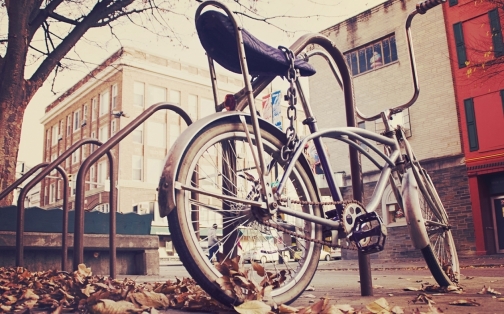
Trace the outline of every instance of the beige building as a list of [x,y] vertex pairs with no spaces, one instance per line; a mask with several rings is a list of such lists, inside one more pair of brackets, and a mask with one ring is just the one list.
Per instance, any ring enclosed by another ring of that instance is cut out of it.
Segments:
[[[460,252],[474,251],[474,245],[467,179],[459,133],[457,112],[442,7],[438,6],[424,15],[415,17],[412,28],[420,86],[420,96],[414,105],[395,117],[407,130],[407,136],[418,158],[429,171],[455,224],[454,236]],[[356,105],[366,115],[371,116],[383,110],[406,103],[412,98],[413,90],[405,30],[405,21],[409,13],[413,11],[417,2],[412,0],[389,0],[371,9],[322,31],[324,35],[328,36],[344,54],[353,79]],[[346,126],[345,110],[342,92],[325,60],[315,56],[310,62],[317,68],[317,74],[310,78],[310,91],[311,103],[320,128]],[[388,250],[380,254],[384,256],[407,256],[409,248],[404,240],[407,229],[389,186],[383,197],[381,209],[383,218],[389,229]],[[351,184],[348,145],[328,139],[327,143],[333,169],[344,186]],[[364,193],[366,200],[370,196],[378,175],[378,169],[366,158],[362,156],[362,167],[364,175]],[[384,128],[381,121],[371,122],[358,121],[358,126],[381,134]],[[322,180],[322,189],[326,183]]]
[[[167,101],[181,106],[195,120],[215,112],[209,70],[205,69],[132,48],[122,48],[46,108],[45,114],[41,120],[45,130],[44,157],[45,161],[52,161],[74,143],[82,138],[96,138],[103,142],[107,140],[146,109],[154,103]],[[154,213],[152,233],[159,234],[168,234],[166,218],[160,218],[157,208],[157,185],[169,148],[186,126],[184,121],[172,111],[161,111],[156,113],[115,147],[112,151],[117,167],[118,179],[116,183],[118,204],[118,212]],[[108,170],[108,162],[105,156],[92,166],[86,178],[85,193],[85,210],[109,211],[108,196],[109,183]],[[42,182],[40,203],[43,208],[61,207],[62,202],[62,181],[55,178],[49,178]],[[70,204],[72,209],[75,196],[75,178],[81,164],[93,149],[92,145],[84,145],[62,164],[66,172],[72,175]],[[218,82],[221,99],[225,94],[237,92],[243,84],[240,76],[219,75]]]

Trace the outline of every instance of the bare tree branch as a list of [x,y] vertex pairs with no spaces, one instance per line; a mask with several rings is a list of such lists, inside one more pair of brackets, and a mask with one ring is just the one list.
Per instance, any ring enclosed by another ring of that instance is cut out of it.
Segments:
[[132,0],[116,0],[114,3],[113,0],[104,0],[97,3],[86,17],[77,25],[72,30],[65,38],[47,57],[42,63],[29,80],[30,86],[28,93],[33,94],[40,87],[57,65],[58,63],[89,29],[93,25],[111,13],[111,10],[120,10],[134,1]]
[[29,33],[28,42],[31,42],[32,39],[37,30],[39,29],[43,22],[47,20],[49,13],[54,12],[59,5],[64,1],[62,0],[51,0],[46,6],[44,9],[39,9],[37,14],[36,15],[29,23]]

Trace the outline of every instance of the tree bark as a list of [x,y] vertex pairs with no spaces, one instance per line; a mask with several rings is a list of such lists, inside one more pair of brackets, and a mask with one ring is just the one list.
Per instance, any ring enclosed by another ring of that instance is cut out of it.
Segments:
[[[29,46],[28,38],[29,10],[27,14],[26,10],[32,8],[37,0],[19,0],[9,2],[7,9],[9,17],[8,32],[8,44],[5,56],[2,61],[0,73],[0,161],[0,190],[3,190],[15,181],[15,174],[23,116],[28,103],[34,93],[27,95],[26,90],[28,84],[24,78],[27,50]],[[10,205],[12,202],[12,194],[0,201],[0,205]]]

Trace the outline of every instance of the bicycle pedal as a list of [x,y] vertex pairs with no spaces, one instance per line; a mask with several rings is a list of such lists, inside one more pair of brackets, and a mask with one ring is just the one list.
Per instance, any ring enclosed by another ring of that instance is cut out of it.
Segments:
[[355,243],[359,251],[366,255],[383,251],[387,235],[387,230],[380,216],[379,216],[374,212],[359,215],[355,220],[354,226],[348,238]]

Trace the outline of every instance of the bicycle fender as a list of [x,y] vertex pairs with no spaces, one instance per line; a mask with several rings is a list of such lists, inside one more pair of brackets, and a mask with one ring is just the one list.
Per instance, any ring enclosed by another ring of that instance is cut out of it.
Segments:
[[416,249],[423,249],[429,245],[429,240],[422,213],[419,195],[420,191],[411,168],[409,168],[403,177],[401,193],[403,201],[403,207],[412,242]]
[[[208,125],[224,121],[228,123],[240,122],[240,116],[245,116],[248,122],[250,122],[250,114],[240,111],[232,111],[230,112],[219,112],[208,116],[196,121],[186,128],[178,138],[170,149],[168,154],[164,162],[164,166],[158,186],[158,201],[160,216],[163,217],[167,216],[172,210],[176,208],[176,200],[175,191],[176,183],[179,167],[183,160],[187,147]],[[266,130],[280,138],[285,137],[284,133],[272,124],[262,119],[259,119],[260,129]],[[305,158],[300,158],[300,161],[308,171],[313,186],[316,187],[315,179]]]

